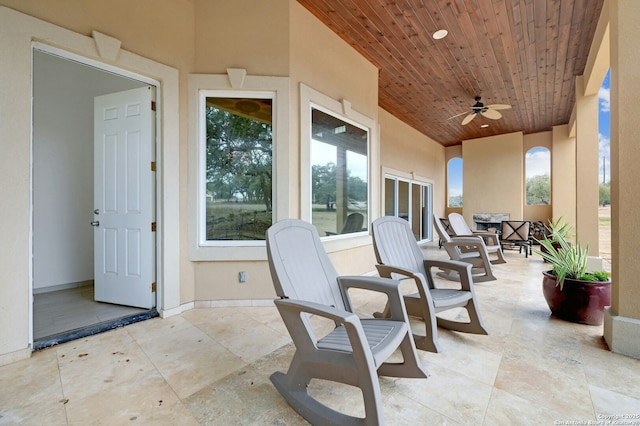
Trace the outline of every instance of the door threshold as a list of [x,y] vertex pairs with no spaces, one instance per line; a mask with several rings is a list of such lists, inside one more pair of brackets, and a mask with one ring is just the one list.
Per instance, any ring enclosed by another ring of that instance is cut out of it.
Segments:
[[33,347],[33,351],[37,351],[60,344],[90,336],[142,321],[159,316],[155,308],[148,311],[127,316],[113,320],[103,322],[93,325],[44,337],[34,341]]

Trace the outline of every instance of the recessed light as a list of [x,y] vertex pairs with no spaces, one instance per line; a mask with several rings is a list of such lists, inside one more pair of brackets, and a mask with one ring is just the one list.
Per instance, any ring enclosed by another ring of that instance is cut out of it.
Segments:
[[482,123],[481,128],[487,128],[490,126],[487,124],[483,124]]
[[443,39],[443,38],[447,36],[448,32],[448,31],[444,29],[440,29],[433,33],[432,37],[437,40]]

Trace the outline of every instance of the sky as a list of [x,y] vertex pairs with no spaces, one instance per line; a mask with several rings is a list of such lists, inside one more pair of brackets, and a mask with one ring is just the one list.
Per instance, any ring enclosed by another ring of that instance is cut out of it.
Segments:
[[[610,178],[610,70],[604,80],[598,93],[599,103],[599,182],[609,182]],[[550,174],[550,155],[549,151],[545,149],[536,148],[529,151],[526,155],[526,170],[527,178],[538,175]],[[450,161],[448,166],[449,188],[449,196],[462,195],[462,160],[458,158]]]
[[604,182],[610,182],[610,95],[610,70],[606,76],[600,89],[598,94],[599,100],[599,141],[600,167],[599,180],[601,184],[604,178]]

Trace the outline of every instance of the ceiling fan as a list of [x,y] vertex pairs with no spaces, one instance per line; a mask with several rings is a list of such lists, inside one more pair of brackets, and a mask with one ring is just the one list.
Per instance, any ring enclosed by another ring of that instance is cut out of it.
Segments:
[[[498,104],[484,105],[481,101],[481,97],[476,95],[475,99],[476,103],[471,107],[471,111],[463,120],[461,124],[465,125],[472,121],[479,113],[486,117],[492,119],[496,120],[501,118],[502,114],[498,110],[510,109],[512,105],[502,104]],[[464,112],[449,118],[450,119],[460,116],[468,112]]]

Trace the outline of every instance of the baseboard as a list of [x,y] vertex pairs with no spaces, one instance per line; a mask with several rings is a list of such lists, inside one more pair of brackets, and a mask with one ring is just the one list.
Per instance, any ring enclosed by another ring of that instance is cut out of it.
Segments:
[[269,299],[255,299],[221,300],[195,301],[193,307],[196,309],[217,308],[226,307],[274,307],[273,299],[271,298]]
[[30,358],[32,351],[30,345],[29,347],[16,351],[0,355],[0,367],[6,365],[12,364],[12,363],[16,362]]
[[74,282],[38,288],[33,288],[33,294],[39,294],[52,292],[56,291],[82,287],[89,286],[94,286],[94,280],[86,280],[84,281]]

